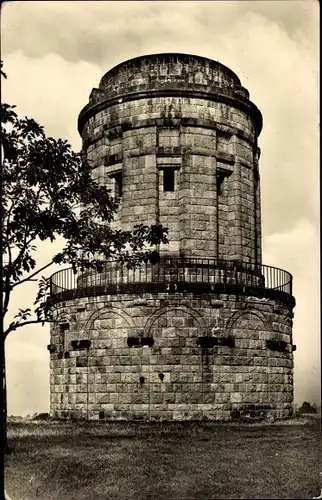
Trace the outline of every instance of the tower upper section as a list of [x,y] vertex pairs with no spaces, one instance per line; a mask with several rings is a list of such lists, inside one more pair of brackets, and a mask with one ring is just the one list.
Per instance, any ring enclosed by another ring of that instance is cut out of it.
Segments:
[[78,125],[83,141],[83,148],[92,164],[94,177],[111,188],[114,195],[122,198],[116,224],[123,229],[129,229],[137,222],[152,224],[160,222],[169,228],[170,245],[160,250],[166,254],[261,262],[260,198],[258,165],[259,151],[257,140],[262,127],[261,111],[249,100],[249,92],[244,88],[236,74],[220,63],[198,56],[171,53],[142,56],[117,65],[103,76],[98,88],[93,89],[88,103],[80,113]]
[[99,104],[111,99],[123,98],[128,100],[135,97],[141,97],[136,93],[147,92],[151,95],[161,93],[166,95],[175,91],[185,94],[200,92],[206,92],[207,98],[216,97],[225,101],[224,96],[239,101],[241,108],[247,108],[249,113],[253,118],[258,137],[262,127],[262,116],[259,110],[249,99],[249,91],[241,86],[240,80],[234,72],[219,62],[199,56],[176,53],[163,53],[137,57],[121,63],[110,70],[102,77],[99,87],[92,90],[89,104],[84,107],[79,116],[79,121],[78,125],[81,136],[83,128],[89,117],[93,116],[101,106]]

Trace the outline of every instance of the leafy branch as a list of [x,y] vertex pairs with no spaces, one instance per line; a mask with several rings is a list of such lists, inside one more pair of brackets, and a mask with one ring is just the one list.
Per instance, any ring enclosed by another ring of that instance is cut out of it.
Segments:
[[[29,309],[19,309],[6,331],[5,335],[28,324],[52,321],[51,310],[48,300],[49,291],[49,281],[44,276],[37,278],[52,265],[71,265],[75,272],[91,269],[100,269],[107,260],[117,260],[131,268],[150,258],[157,245],[168,243],[167,230],[158,224],[152,225],[137,224],[131,231],[122,231],[111,227],[110,223],[114,218],[119,206],[119,201],[113,197],[107,187],[99,184],[92,177],[92,167],[84,152],[75,153],[67,141],[46,136],[44,128],[31,118],[18,116],[14,105],[1,103],[1,141],[4,153],[2,165],[2,184],[3,204],[1,208],[1,254],[3,262],[2,284],[3,288],[3,305],[2,320],[8,312],[12,292],[20,286],[30,281],[38,281],[38,289],[33,312]],[[47,241],[54,242],[58,240],[63,242],[61,250],[49,258],[45,264],[40,267],[37,261],[38,244]],[[1,77],[6,77],[1,61]]]

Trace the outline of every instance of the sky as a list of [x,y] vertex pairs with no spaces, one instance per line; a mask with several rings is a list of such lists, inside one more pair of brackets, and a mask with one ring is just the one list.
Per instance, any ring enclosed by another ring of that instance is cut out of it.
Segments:
[[[32,117],[44,126],[47,135],[67,139],[76,151],[80,150],[81,142],[77,130],[77,116],[104,73],[120,62],[140,55],[164,52],[181,52],[203,56],[219,61],[233,70],[250,93],[250,98],[262,111],[264,124],[259,140],[262,207],[263,263],[285,269],[293,274],[296,303],[293,334],[297,350],[295,354],[295,402],[300,405],[304,400],[320,404],[321,392],[319,214],[319,102],[318,98],[319,76],[319,4],[316,0],[294,1],[219,1],[209,2],[143,1],[118,2],[100,1],[15,1],[5,2],[1,10],[1,56],[8,79],[2,83],[2,101],[17,105],[18,115]],[[8,399],[8,413],[16,416],[49,411],[49,355],[46,347],[49,342],[49,326],[37,326],[26,327],[9,335],[6,347]],[[22,285],[13,298],[10,311],[13,315],[18,307],[29,307],[36,292],[36,284]],[[45,263],[59,247],[58,243],[43,243],[37,256],[40,265]]]

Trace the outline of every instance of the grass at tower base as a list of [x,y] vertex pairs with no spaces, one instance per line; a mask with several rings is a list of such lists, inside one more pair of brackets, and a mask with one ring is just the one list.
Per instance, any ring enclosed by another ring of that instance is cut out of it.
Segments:
[[278,422],[270,424],[264,423],[246,424],[192,422],[182,423],[74,422],[52,421],[11,423],[8,430],[11,453],[6,459],[5,475],[6,489],[12,499],[34,500],[38,498],[42,500],[147,499],[177,499],[286,498],[303,499],[318,496],[321,488],[321,425],[319,419],[311,417]]

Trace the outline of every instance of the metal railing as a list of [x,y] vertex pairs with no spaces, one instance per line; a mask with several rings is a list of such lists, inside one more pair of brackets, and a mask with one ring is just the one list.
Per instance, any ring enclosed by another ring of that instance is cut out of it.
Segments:
[[130,269],[124,264],[117,262],[106,262],[100,272],[95,270],[76,273],[70,268],[59,271],[52,275],[50,279],[50,289],[51,297],[69,290],[75,290],[112,285],[140,284],[149,283],[159,284],[163,283],[185,283],[235,285],[270,289],[284,292],[292,296],[292,275],[286,271],[275,267],[238,261],[209,259],[185,258],[162,258],[158,264],[144,263],[134,269]]

